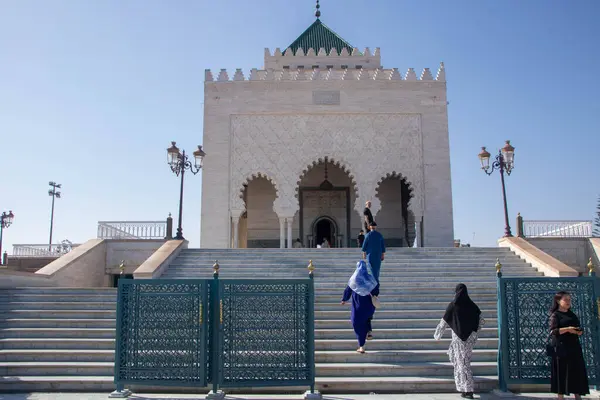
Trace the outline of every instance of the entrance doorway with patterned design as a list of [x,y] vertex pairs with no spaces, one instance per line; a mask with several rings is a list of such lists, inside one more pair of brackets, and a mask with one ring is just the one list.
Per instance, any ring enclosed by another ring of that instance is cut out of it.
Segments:
[[338,247],[338,243],[336,243],[336,239],[338,236],[338,228],[336,222],[330,217],[326,216],[322,216],[317,218],[313,224],[312,230],[313,238],[315,238],[315,245],[320,245],[322,246],[326,239],[330,247]]

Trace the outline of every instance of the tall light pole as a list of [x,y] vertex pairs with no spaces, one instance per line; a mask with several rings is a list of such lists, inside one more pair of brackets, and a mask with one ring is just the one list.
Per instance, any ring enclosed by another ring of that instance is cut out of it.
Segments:
[[3,231],[4,229],[9,227],[12,223],[14,218],[14,215],[12,211],[7,212],[9,213],[3,212],[0,216],[0,264],[2,264],[2,243]]
[[505,223],[505,232],[504,237],[512,237],[509,221],[505,185],[504,173],[510,175],[514,167],[514,152],[515,148],[511,145],[509,140],[507,140],[504,147],[499,152],[490,168],[490,160],[491,154],[487,152],[486,147],[482,147],[482,151],[478,156],[481,163],[482,169],[487,175],[491,175],[494,170],[498,169],[500,173],[501,179],[502,191],[504,207]]
[[60,192],[55,189],[60,189],[62,185],[51,181],[49,185],[53,188],[48,191],[48,193],[52,197],[51,215],[50,228],[49,247],[48,251],[51,252],[52,250],[52,244],[53,224],[54,214],[55,198],[61,198],[61,192]]
[[179,209],[179,216],[177,232],[175,238],[177,240],[184,240],[182,232],[182,218],[183,200],[184,178],[184,174],[186,169],[190,170],[194,175],[198,173],[202,167],[203,163],[203,159],[206,154],[202,151],[202,146],[198,146],[197,150],[193,152],[194,160],[194,165],[189,161],[185,151],[180,152],[180,151],[176,146],[176,142],[173,141],[171,147],[167,149],[168,157],[168,163],[171,169],[177,176],[181,175]]

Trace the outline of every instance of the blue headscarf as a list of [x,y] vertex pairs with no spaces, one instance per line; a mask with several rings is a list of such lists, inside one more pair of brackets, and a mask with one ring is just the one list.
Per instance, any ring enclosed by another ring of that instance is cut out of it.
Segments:
[[366,296],[370,294],[373,289],[378,285],[377,281],[373,274],[369,265],[364,260],[360,260],[357,264],[356,270],[349,280],[348,285],[354,292],[361,296]]

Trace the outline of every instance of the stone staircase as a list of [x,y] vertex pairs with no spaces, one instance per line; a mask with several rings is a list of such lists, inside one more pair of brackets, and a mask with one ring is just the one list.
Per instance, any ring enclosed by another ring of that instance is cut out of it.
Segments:
[[[308,277],[307,264],[312,258],[315,268],[315,285],[316,291],[315,320],[317,388],[323,392],[335,393],[394,392],[454,392],[453,371],[446,355],[450,334],[438,343],[432,339],[433,332],[453,294],[454,286],[460,282],[467,284],[473,298],[479,305],[487,321],[474,353],[473,366],[479,390],[490,390],[496,386],[496,362],[497,346],[495,261],[500,258],[505,276],[539,276],[537,272],[513,253],[504,248],[416,249],[389,249],[381,273],[383,307],[377,312],[373,323],[375,340],[367,342],[366,354],[355,353],[357,345],[349,320],[349,308],[339,304],[342,292],[360,254],[359,249],[304,249],[184,250],[161,278],[211,278],[213,261],[219,260],[221,278],[275,278]],[[0,391],[110,391],[114,389],[113,372],[116,302],[116,289],[33,288],[0,290]]]

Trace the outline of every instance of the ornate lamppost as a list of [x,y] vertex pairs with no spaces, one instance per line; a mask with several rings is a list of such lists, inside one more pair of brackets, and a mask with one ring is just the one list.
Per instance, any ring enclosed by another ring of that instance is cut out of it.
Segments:
[[[3,212],[0,216],[0,257],[3,257],[2,256],[2,243],[3,231],[4,229],[9,227],[12,223],[14,218],[14,215],[12,211],[7,212]],[[0,258],[0,264],[2,264],[2,259]]]
[[197,150],[193,152],[194,161],[193,165],[189,160],[184,150],[180,152],[180,151],[176,146],[176,142],[173,141],[171,147],[167,149],[168,157],[168,163],[171,169],[177,176],[181,176],[179,208],[179,216],[177,232],[175,238],[177,240],[184,240],[182,232],[182,216],[183,200],[184,178],[184,174],[186,169],[193,173],[195,175],[202,169],[204,156],[206,155],[201,146],[198,146]]
[[53,227],[54,211],[55,199],[57,198],[61,198],[61,192],[56,190],[61,188],[61,185],[51,181],[49,185],[52,189],[49,190],[48,193],[52,198],[51,214],[50,229],[49,246],[48,251],[51,252],[52,250],[52,241]]
[[515,148],[511,145],[509,140],[507,140],[504,147],[499,152],[490,168],[490,160],[491,154],[486,149],[486,147],[482,147],[482,151],[478,156],[481,163],[482,169],[487,175],[491,175],[494,170],[498,169],[500,173],[501,179],[504,208],[505,224],[505,232],[504,237],[512,237],[511,229],[509,223],[505,184],[504,173],[510,175],[514,166],[514,152]]

